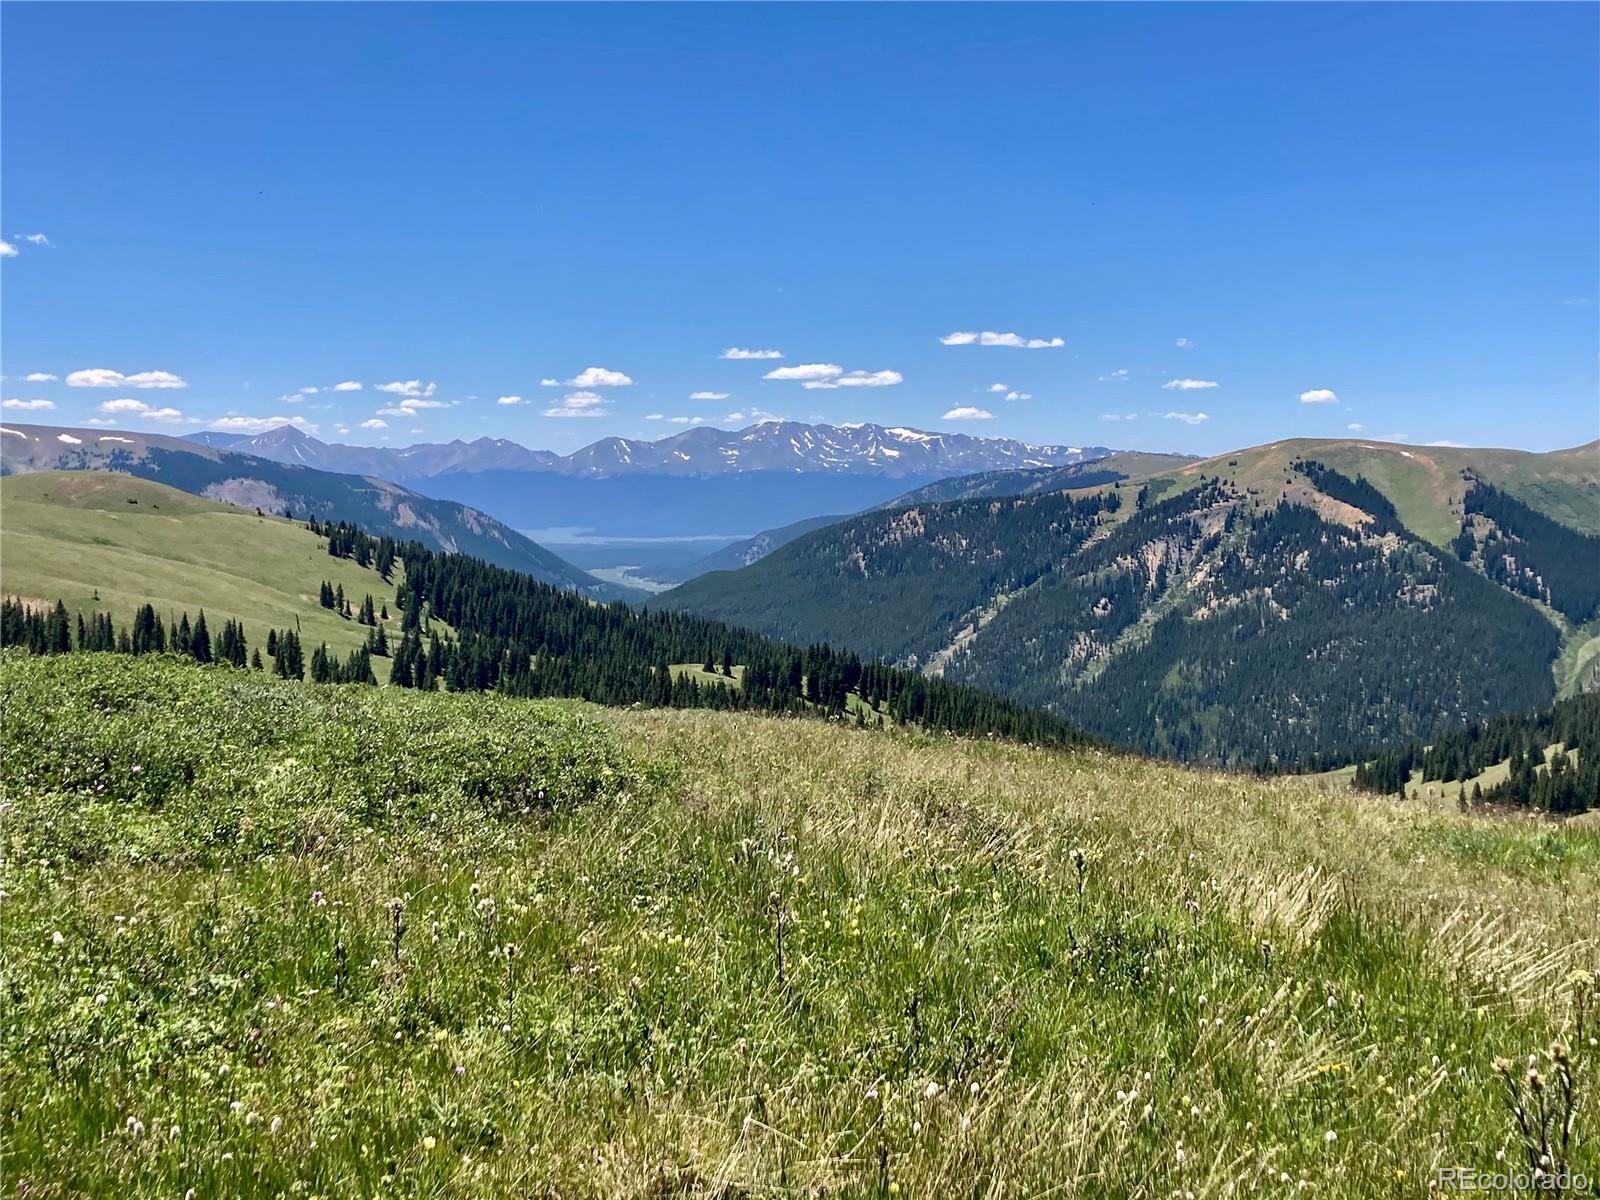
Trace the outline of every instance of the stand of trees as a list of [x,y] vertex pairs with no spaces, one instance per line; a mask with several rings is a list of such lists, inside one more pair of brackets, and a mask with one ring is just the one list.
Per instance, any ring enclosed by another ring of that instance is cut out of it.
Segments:
[[203,609],[192,623],[187,612],[164,622],[153,606],[147,603],[137,608],[131,626],[117,627],[110,613],[91,614],[87,622],[81,614],[73,620],[61,599],[49,611],[24,604],[19,598],[0,599],[0,646],[18,646],[38,655],[80,652],[171,653],[203,663],[217,662],[236,667],[246,666],[248,647],[242,624],[227,619],[218,638],[212,638]]
[[[1508,778],[1486,790],[1475,784],[1471,799],[1566,814],[1581,813],[1600,806],[1600,692],[1573,697],[1534,711],[1499,715],[1440,732],[1428,746],[1417,741],[1385,751],[1358,766],[1354,779],[1357,788],[1389,794],[1405,794],[1410,773],[1420,767],[1423,782],[1463,782],[1502,762],[1509,762]],[[1558,747],[1546,764],[1546,749]]]

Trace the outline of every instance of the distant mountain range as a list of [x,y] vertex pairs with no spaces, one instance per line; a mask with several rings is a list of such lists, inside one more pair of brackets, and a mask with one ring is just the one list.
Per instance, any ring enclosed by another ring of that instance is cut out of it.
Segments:
[[674,538],[714,535],[746,537],[828,513],[861,511],[950,476],[999,470],[1060,468],[1110,454],[1103,446],[1037,446],[1009,439],[935,433],[872,424],[816,425],[772,420],[734,431],[702,426],[653,441],[609,437],[564,456],[499,439],[426,443],[392,449],[329,444],[287,425],[250,438],[205,432],[191,437],[205,445],[292,464],[394,480],[426,494],[467,504],[537,537],[542,530],[574,530],[601,537]]
[[1113,740],[1178,757],[1242,764],[1428,737],[1440,724],[1548,702],[1554,694],[1594,685],[1600,670],[1600,442],[1551,454],[1299,439],[1170,467],[1154,456],[1126,477],[1068,491],[1037,489],[1048,473],[1033,471],[934,486],[935,498],[953,489],[972,498],[898,502],[804,534],[740,570],[702,576],[654,598],[655,606],[693,611],[799,643],[826,641],[1043,706]]
[[402,448],[375,448],[324,442],[288,424],[256,436],[207,432],[190,435],[189,440],[214,448],[246,453],[280,462],[409,482],[451,474],[525,471],[594,478],[629,475],[720,476],[772,471],[867,475],[885,477],[942,476],[1008,469],[1064,466],[1111,453],[1107,448],[1094,446],[1038,446],[1012,439],[938,433],[866,423],[839,426],[768,420],[732,432],[704,425],[654,441],[608,437],[564,456],[542,450],[532,450],[505,439],[421,443]]
[[494,517],[456,502],[432,498],[406,487],[372,476],[331,471],[311,465],[284,463],[240,451],[259,439],[245,439],[217,447],[192,440],[137,432],[6,423],[0,436],[0,474],[63,470],[111,470],[157,481],[190,493],[248,508],[352,522],[370,533],[417,541],[433,549],[466,553],[495,564],[520,570],[540,580],[600,598],[637,598],[640,593],[595,579]]

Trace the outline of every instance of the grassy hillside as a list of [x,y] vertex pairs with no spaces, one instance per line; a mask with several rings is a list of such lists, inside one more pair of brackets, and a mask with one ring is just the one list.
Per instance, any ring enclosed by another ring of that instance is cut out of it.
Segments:
[[416,541],[433,549],[465,553],[526,573],[545,582],[608,599],[642,598],[638,590],[601,583],[487,514],[449,500],[434,499],[385,480],[290,465],[176,438],[130,431],[69,428],[7,423],[0,430],[0,473],[12,475],[46,471],[114,471],[166,484],[188,493],[248,508],[355,524],[371,534]]
[[[152,602],[162,616],[204,609],[215,628],[227,617],[243,620],[250,647],[264,650],[268,629],[298,628],[307,649],[325,641],[341,660],[366,642],[368,628],[319,606],[318,588],[323,579],[342,587],[356,606],[369,593],[379,605],[390,601],[389,635],[397,636],[399,614],[392,609],[393,585],[349,559],[329,557],[324,540],[297,523],[198,498],[164,485],[112,473],[53,472],[4,477],[0,488],[0,591],[44,604],[61,598],[73,614],[110,613],[120,626],[130,621],[139,605]],[[381,682],[390,664],[380,657],[373,664]]]
[[1446,807],[1331,794],[1304,780],[1250,782],[1092,752],[1070,755],[790,720],[292,684],[227,669],[87,655],[0,662],[9,702],[0,771],[10,805],[1,944],[10,992],[0,1035],[0,1079],[8,1110],[0,1171],[26,1195],[768,1196],[1287,1195],[1400,1198],[1424,1194],[1436,1168],[1526,1161],[1493,1059],[1536,1064],[1557,1092],[1550,1044],[1564,1039],[1579,1077],[1570,1165],[1597,1176],[1594,1044],[1572,1024],[1580,997],[1594,998],[1600,829],[1524,819],[1477,821]]
[[1291,462],[1310,458],[1351,477],[1365,476],[1389,498],[1405,526],[1434,545],[1445,546],[1461,529],[1467,472],[1508,491],[1532,507],[1582,532],[1600,535],[1600,442],[1545,454],[1505,449],[1413,446],[1356,439],[1292,439],[1192,462],[1160,478],[1169,486],[1193,486],[1202,478],[1222,478],[1260,495],[1276,497],[1292,484]]

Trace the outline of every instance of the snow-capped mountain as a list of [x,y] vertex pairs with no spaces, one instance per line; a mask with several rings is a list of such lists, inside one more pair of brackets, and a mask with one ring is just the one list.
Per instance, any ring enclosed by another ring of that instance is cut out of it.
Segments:
[[329,444],[287,425],[251,438],[229,442],[228,449],[277,461],[404,481],[490,471],[534,471],[597,478],[627,475],[721,476],[757,472],[785,472],[873,475],[890,478],[951,475],[1017,468],[1063,466],[1107,455],[1110,449],[1097,446],[1040,446],[1010,439],[939,433],[865,423],[836,426],[769,420],[733,432],[704,426],[654,441],[608,437],[565,456],[525,447],[505,439],[480,438],[471,442],[423,443],[396,449]]

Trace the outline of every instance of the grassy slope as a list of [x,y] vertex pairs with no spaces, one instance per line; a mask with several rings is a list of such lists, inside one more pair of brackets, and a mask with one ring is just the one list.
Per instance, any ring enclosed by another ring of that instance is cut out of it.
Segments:
[[[1289,1195],[1416,1197],[1442,1164],[1493,1168],[1495,1152],[1520,1153],[1490,1062],[1498,1054],[1522,1061],[1570,1031],[1575,970],[1595,970],[1600,829],[1338,794],[1295,779],[1259,783],[1092,752],[1073,755],[754,717],[293,685],[218,668],[81,657],[0,666],[15,703],[0,764],[11,805],[0,945],[12,989],[0,1070],[9,1105],[2,1173],[32,1194],[598,1196]],[[1599,1175],[1592,1045],[1576,1038],[1581,1104],[1574,1167]]]
[[416,539],[438,550],[457,551],[528,573],[541,580],[607,599],[642,599],[640,590],[598,581],[484,512],[450,501],[433,498],[379,478],[338,473],[221,450],[184,439],[130,430],[71,429],[9,422],[0,426],[0,468],[9,475],[42,471],[117,471],[175,486],[189,493],[241,506],[352,522],[372,535],[387,534],[400,540]]
[[1600,442],[1542,455],[1519,450],[1413,446],[1356,439],[1293,439],[1226,454],[1186,465],[1161,477],[1181,486],[1197,482],[1201,476],[1228,478],[1274,499],[1283,489],[1289,463],[1301,457],[1314,459],[1351,477],[1363,474],[1388,496],[1406,527],[1436,545],[1444,546],[1459,532],[1465,486],[1461,473],[1468,469],[1554,518],[1589,533],[1600,533]]
[[[213,640],[227,617],[244,620],[249,645],[264,652],[267,630],[299,627],[307,656],[324,640],[340,659],[366,642],[367,628],[319,606],[317,590],[323,580],[342,586],[353,605],[370,593],[378,605],[391,602],[390,637],[398,637],[398,613],[392,609],[393,588],[374,571],[326,554],[325,541],[298,524],[199,498],[159,484],[119,474],[64,472],[4,477],[0,486],[0,591],[52,604],[60,598],[73,613],[109,612],[120,626],[129,624],[139,604],[152,602],[163,615],[205,610]],[[380,681],[386,678],[387,659],[373,660]]]

